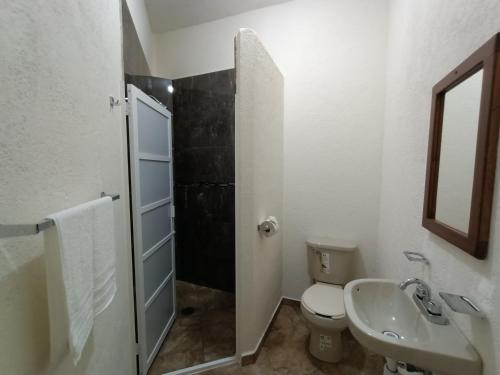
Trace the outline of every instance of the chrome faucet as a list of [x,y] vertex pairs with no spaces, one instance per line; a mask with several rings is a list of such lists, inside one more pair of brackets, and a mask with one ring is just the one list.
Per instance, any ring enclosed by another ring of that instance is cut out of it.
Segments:
[[401,290],[405,290],[409,285],[416,284],[417,286],[415,292],[415,293],[419,298],[420,299],[425,302],[429,302],[430,300],[431,294],[431,290],[428,284],[426,284],[423,280],[416,278],[410,278],[400,284],[400,288]]
[[411,278],[400,283],[400,289],[405,290],[409,286],[414,284],[416,285],[416,289],[413,295],[413,299],[415,303],[427,320],[433,323],[441,325],[445,325],[449,324],[449,320],[443,315],[442,310],[440,303],[436,301],[431,298],[431,289],[427,283],[420,279],[416,278]]

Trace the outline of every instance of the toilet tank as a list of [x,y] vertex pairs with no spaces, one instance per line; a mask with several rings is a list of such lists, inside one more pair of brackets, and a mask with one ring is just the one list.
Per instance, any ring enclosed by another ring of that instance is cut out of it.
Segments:
[[311,238],[306,241],[308,258],[309,275],[317,282],[322,282],[331,284],[344,285],[353,279],[353,260],[357,245],[353,242],[322,237]]

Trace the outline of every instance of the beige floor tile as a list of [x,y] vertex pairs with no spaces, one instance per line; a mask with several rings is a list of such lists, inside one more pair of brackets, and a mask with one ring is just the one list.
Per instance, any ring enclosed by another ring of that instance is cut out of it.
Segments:
[[256,363],[248,366],[242,367],[235,365],[205,372],[206,375],[230,375],[234,374],[249,375],[380,375],[383,371],[383,358],[367,351],[354,339],[348,330],[344,331],[342,336],[343,344],[343,360],[336,364],[330,364],[317,360],[308,353],[308,337],[309,333],[304,319],[299,308],[295,306],[283,305],[280,310],[268,336],[265,341]]
[[[150,369],[147,375],[160,375],[166,372],[185,368],[234,355],[236,342],[235,325],[235,299],[233,294],[177,280],[177,318]],[[191,315],[183,315],[182,310],[189,307],[195,310]]]

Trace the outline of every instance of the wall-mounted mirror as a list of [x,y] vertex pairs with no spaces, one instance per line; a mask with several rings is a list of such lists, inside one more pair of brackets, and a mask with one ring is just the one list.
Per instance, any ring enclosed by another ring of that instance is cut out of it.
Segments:
[[500,34],[497,34],[449,74],[434,86],[431,116],[423,221],[423,226],[443,238],[477,258],[482,259],[486,257],[490,223],[496,164],[498,133],[500,118],[500,68],[497,58],[500,54]]
[[464,233],[468,233],[472,195],[475,156],[483,74],[483,69],[481,69],[452,89],[445,93],[443,111],[441,144],[437,190],[435,219],[459,230]]

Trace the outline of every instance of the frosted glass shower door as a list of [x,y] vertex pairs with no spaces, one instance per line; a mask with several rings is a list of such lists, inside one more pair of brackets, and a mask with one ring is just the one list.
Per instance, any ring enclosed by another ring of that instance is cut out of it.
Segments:
[[136,304],[139,365],[140,374],[146,374],[175,319],[175,276],[172,165],[172,142],[171,115],[168,110],[133,85],[127,85],[128,99],[129,155],[131,190]]

